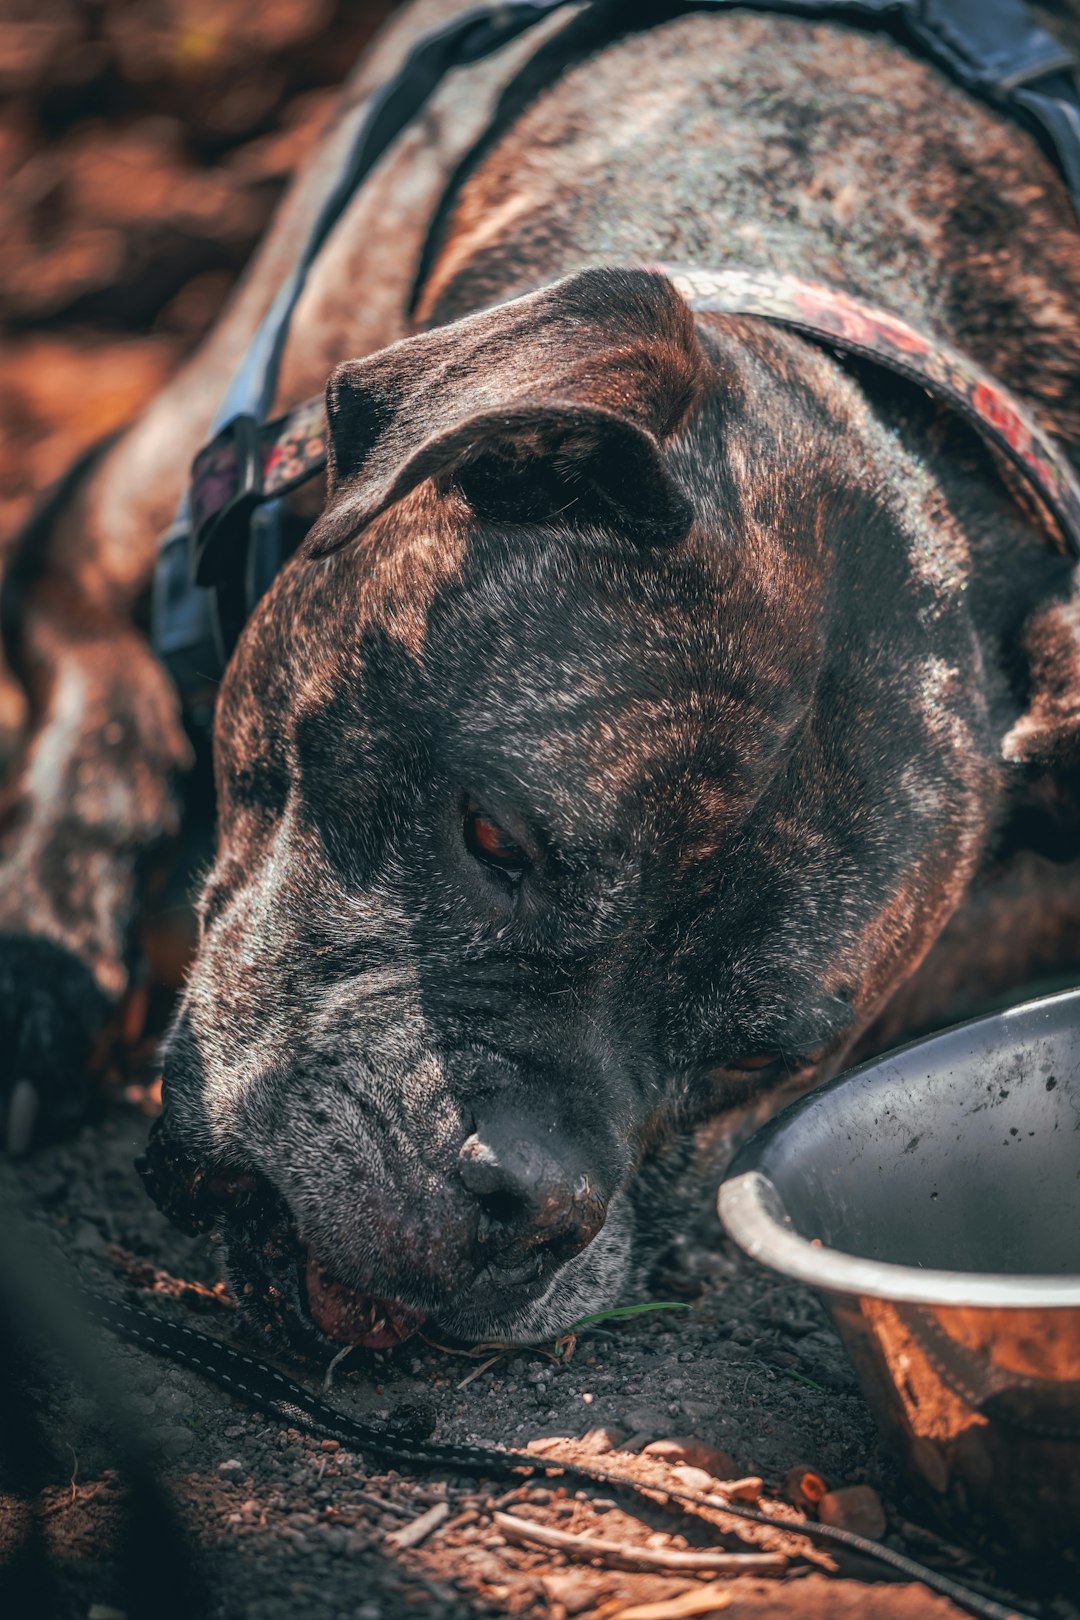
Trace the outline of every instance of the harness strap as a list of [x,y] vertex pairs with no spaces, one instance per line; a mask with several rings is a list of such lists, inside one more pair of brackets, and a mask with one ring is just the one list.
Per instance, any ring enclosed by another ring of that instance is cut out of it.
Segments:
[[[263,460],[266,430],[260,425],[273,400],[289,322],[310,267],[345,208],[375,164],[455,67],[482,60],[573,0],[510,0],[469,10],[418,41],[397,74],[362,104],[342,169],[326,195],[302,251],[259,326],[215,416],[212,441],[196,460],[194,503],[185,497],[162,544],[154,585],[154,644],[183,680],[182,663],[224,665],[246,616],[284,559],[280,498],[283,488],[270,489]],[[968,89],[1033,128],[1059,164],[1080,215],[1080,99],[1070,53],[1036,23],[1023,0],[695,0],[698,7],[755,9],[887,27]],[[687,8],[674,0],[640,8],[654,22]],[[211,467],[227,496],[219,501],[211,491]],[[588,6],[600,10],[608,0],[588,0]]]
[[[502,0],[466,11],[418,40],[399,72],[364,101],[342,167],[323,200],[301,252],[255,332],[213,419],[213,434],[229,425],[241,454],[250,454],[258,424],[271,407],[291,317],[313,262],[342,213],[380,157],[419,112],[452,69],[488,57],[570,0]],[[284,559],[280,507],[255,496],[255,462],[244,464],[252,485],[238,479],[229,512],[222,513],[212,535],[200,542],[187,491],[161,544],[153,588],[153,643],[184,687],[218,678],[248,613]],[[249,548],[249,527],[259,506],[256,546]],[[191,587],[215,586],[213,593]]]
[[[839,290],[788,275],[660,264],[648,267],[668,276],[692,309],[764,318],[836,349],[873,362],[917,384],[961,414],[983,439],[1017,468],[1057,524],[1067,552],[1080,559],[1080,482],[1062,451],[1017,398],[972,359],[940,339],[930,339],[898,317]],[[196,551],[216,553],[239,509],[247,522],[259,503],[278,499],[325,468],[327,456],[326,419],[322,395],[259,427],[246,417],[230,423],[194,460],[192,476],[192,504],[196,525]]]

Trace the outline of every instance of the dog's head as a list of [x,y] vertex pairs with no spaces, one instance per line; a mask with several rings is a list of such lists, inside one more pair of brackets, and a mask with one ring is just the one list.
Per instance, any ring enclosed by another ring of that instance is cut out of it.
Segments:
[[758,321],[695,321],[666,279],[643,272],[592,271],[337,369],[327,390],[332,452],[326,513],[249,623],[222,688],[215,735],[221,844],[201,900],[201,945],[168,1048],[156,1188],[176,1212],[225,1219],[237,1281],[293,1303],[312,1331],[353,1343],[388,1344],[425,1316],[442,1336],[537,1338],[619,1298],[638,1243],[633,1187],[649,1157],[712,1112],[785,1080],[806,1084],[828,1071],[941,930],[979,859],[1000,773],[1000,733],[965,595],[970,564],[962,532],[935,503],[924,476],[831,359]]

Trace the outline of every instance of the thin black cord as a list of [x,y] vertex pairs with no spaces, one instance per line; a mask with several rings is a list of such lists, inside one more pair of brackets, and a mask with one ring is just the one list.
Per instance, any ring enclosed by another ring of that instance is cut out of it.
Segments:
[[496,1475],[561,1473],[572,1478],[649,1497],[661,1495],[684,1506],[722,1511],[730,1516],[841,1547],[883,1563],[910,1580],[921,1582],[983,1620],[1034,1620],[1031,1616],[979,1595],[949,1578],[886,1546],[846,1530],[817,1523],[790,1524],[754,1510],[727,1503],[722,1497],[697,1494],[639,1482],[621,1475],[575,1463],[545,1460],[529,1453],[479,1446],[417,1440],[377,1425],[354,1420],[271,1367],[200,1332],[162,1319],[140,1308],[82,1290],[81,1297],[88,1317],[124,1340],[191,1366],[249,1403],[291,1425],[341,1441],[349,1447],[400,1464],[478,1474]]

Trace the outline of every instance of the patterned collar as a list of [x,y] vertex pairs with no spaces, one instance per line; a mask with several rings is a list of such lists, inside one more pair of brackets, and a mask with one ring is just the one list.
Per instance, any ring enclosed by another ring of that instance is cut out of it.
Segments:
[[[1023,475],[1050,521],[1046,526],[1063,551],[1080,559],[1080,481],[1063,452],[1027,407],[969,357],[939,338],[929,338],[895,315],[837,289],[782,274],[654,263],[646,268],[667,275],[692,309],[764,318],[842,352],[862,357],[915,383],[956,410],[992,448],[1004,455]],[[236,418],[196,456],[192,469],[191,497],[194,576],[199,585],[217,584],[242,553],[251,517],[260,504],[281,497],[326,468],[326,419],[321,395],[262,425],[247,417]]]

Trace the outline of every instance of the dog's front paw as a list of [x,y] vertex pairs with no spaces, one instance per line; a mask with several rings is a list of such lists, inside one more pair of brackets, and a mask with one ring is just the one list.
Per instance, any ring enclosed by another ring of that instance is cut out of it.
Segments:
[[46,1140],[74,1129],[87,1116],[94,1093],[93,1069],[115,1011],[95,981],[88,967],[66,950],[46,939],[9,934],[0,936],[0,1149],[17,1156]]

